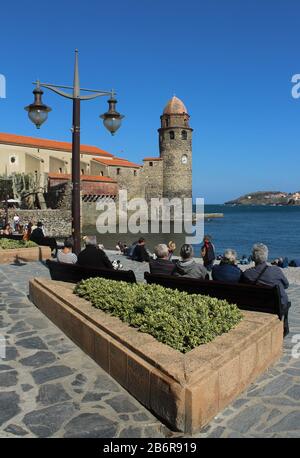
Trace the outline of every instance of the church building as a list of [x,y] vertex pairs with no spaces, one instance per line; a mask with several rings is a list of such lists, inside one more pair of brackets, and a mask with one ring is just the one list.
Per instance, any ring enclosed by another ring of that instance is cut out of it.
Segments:
[[[178,198],[192,197],[192,129],[189,125],[189,115],[183,102],[178,98],[174,96],[166,105],[160,118],[161,124],[158,130],[159,142],[159,157],[147,157],[143,159],[143,165],[118,157],[95,146],[81,145],[80,158],[82,198],[85,201],[96,201],[104,197],[117,200],[119,189],[127,189],[129,198],[138,197],[144,197],[148,200],[154,197]],[[11,175],[15,173],[36,174],[40,177],[41,186],[46,194],[54,189],[58,189],[70,182],[72,163],[72,147],[71,143],[4,133],[0,133],[0,175]]]

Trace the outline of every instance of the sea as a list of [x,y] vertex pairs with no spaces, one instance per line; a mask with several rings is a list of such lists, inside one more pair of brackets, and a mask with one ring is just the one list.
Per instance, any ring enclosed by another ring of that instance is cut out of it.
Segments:
[[[234,206],[218,204],[219,205],[205,205],[205,213],[223,213],[225,217],[206,219],[204,232],[212,237],[217,254],[222,254],[226,248],[232,248],[236,250],[239,258],[250,255],[253,244],[258,242],[266,244],[269,249],[269,260],[279,257],[286,257],[290,260],[300,257],[300,206]],[[98,242],[103,244],[106,249],[114,249],[118,240],[130,244],[141,236],[145,237],[148,248],[152,251],[156,243],[167,243],[171,240],[175,241],[177,248],[175,254],[179,254],[179,248],[185,241],[185,234],[174,233],[172,226],[169,234],[150,234],[118,234],[118,228],[116,234],[97,234]],[[83,226],[83,234],[95,234],[95,227],[89,226]],[[200,255],[200,244],[196,244],[194,248],[196,257]]]

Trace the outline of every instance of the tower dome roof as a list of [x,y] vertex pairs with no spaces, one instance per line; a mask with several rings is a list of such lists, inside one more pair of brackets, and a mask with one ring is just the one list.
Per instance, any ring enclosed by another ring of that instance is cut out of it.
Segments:
[[173,96],[168,102],[165,107],[163,113],[164,114],[182,114],[187,113],[187,110],[184,104],[180,99],[175,96]]

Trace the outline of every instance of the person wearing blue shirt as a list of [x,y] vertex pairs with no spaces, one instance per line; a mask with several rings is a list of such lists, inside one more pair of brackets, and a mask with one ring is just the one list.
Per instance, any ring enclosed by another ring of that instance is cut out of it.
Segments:
[[231,249],[227,249],[224,253],[221,260],[219,265],[214,265],[212,269],[212,279],[216,281],[231,282],[235,283],[239,282],[242,272],[236,264],[237,260],[237,254],[235,250]]

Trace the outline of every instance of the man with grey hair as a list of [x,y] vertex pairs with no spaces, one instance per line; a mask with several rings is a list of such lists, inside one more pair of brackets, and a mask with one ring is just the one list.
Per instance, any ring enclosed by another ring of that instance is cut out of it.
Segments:
[[90,267],[100,268],[113,269],[113,265],[103,250],[97,246],[97,241],[96,236],[90,235],[85,237],[85,243],[86,247],[79,254],[77,263],[80,265]]
[[155,247],[154,252],[156,256],[158,258],[154,260],[150,260],[149,265],[150,269],[150,273],[155,274],[159,274],[170,275],[174,272],[175,264],[171,261],[169,259],[169,253],[168,246],[164,244],[159,244]]
[[289,283],[282,271],[278,266],[271,266],[267,264],[268,256],[268,247],[262,243],[258,243],[253,246],[252,253],[252,258],[256,266],[246,270],[242,275],[241,282],[271,286],[278,285],[280,290],[282,311],[282,318],[284,318],[284,337],[289,333],[288,316],[288,311],[291,304],[289,301],[287,294],[285,290],[289,287]]

